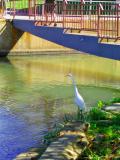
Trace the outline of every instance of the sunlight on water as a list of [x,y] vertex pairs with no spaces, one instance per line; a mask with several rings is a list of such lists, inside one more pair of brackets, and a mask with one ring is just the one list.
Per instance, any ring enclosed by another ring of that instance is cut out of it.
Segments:
[[74,75],[79,91],[84,98],[88,108],[92,106],[99,100],[108,100],[113,97],[120,97],[120,61],[110,60],[87,55],[62,55],[60,56],[50,56],[10,57],[7,59],[1,60],[0,65],[0,160],[12,160],[17,154],[27,150],[29,148],[38,146],[42,138],[48,130],[52,127],[55,122],[59,121],[60,117],[64,116],[65,113],[75,113],[77,108],[76,107],[73,100],[74,98],[73,87],[71,81],[64,76],[70,72]]

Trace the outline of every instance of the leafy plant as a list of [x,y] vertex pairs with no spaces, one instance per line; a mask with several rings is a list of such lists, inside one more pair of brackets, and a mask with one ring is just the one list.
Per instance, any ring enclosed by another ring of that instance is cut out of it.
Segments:
[[106,105],[112,105],[114,103],[120,103],[120,97],[113,97],[112,99],[107,102],[103,102],[105,106]]
[[117,114],[112,118],[114,119],[112,119],[114,124],[120,125],[120,113],[118,114]]
[[101,160],[100,156],[99,156],[95,153],[94,153],[88,157],[90,158],[88,159],[93,160]]
[[91,109],[89,113],[89,116],[90,120],[105,120],[107,117],[107,113],[96,107],[95,107]]
[[110,102],[113,103],[120,103],[120,97],[115,97],[111,99]]
[[104,102],[100,100],[100,102],[99,100],[97,104],[99,109],[101,109],[105,106]]
[[59,136],[61,130],[63,129],[64,125],[65,124],[57,124],[59,125],[55,125],[53,129],[44,136],[44,143],[50,144],[49,143],[51,142]]

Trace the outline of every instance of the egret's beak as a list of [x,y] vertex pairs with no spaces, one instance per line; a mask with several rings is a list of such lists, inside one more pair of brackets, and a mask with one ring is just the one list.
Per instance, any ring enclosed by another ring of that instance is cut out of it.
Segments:
[[66,75],[64,76],[67,77],[70,75],[68,74]]
[[65,76],[67,77],[72,77],[72,74],[70,73]]

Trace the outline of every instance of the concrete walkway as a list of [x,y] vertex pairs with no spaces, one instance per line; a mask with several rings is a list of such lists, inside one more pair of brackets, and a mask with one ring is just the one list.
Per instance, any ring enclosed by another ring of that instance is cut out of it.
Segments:
[[40,158],[39,160],[72,160],[77,159],[82,152],[86,147],[88,144],[88,142],[85,134],[83,130],[85,126],[79,123],[73,123],[66,126],[67,130],[61,132],[61,137],[56,141],[52,142],[45,152]]

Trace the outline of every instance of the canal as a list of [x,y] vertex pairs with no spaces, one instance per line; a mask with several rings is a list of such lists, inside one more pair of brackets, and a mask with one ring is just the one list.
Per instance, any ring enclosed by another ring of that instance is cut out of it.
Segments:
[[120,97],[120,61],[111,60],[88,55],[76,54],[74,55],[70,54],[68,55],[56,55],[26,56],[12,56],[5,59],[0,59],[0,160],[11,160],[16,157],[19,153],[27,151],[29,148],[36,147],[40,146],[43,137],[52,126],[59,121],[60,121],[64,114],[71,113],[76,114],[77,108],[74,104],[74,98],[73,87],[72,82],[64,75],[71,73],[74,75],[79,91],[84,98],[88,109],[96,104],[100,100],[104,100],[106,101],[113,97]]

